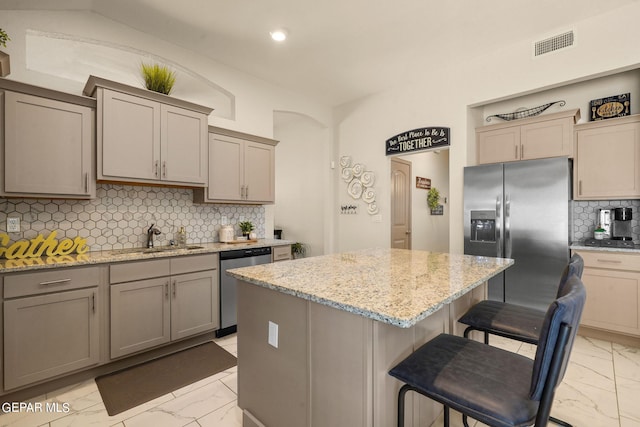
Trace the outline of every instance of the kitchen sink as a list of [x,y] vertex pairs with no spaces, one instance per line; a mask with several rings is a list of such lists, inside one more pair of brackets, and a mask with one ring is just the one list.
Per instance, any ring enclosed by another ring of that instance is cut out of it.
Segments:
[[114,255],[131,254],[138,254],[153,253],[175,251],[185,251],[200,249],[204,248],[201,246],[188,246],[184,247],[168,246],[160,246],[162,247],[144,248],[132,248],[113,250],[109,252]]

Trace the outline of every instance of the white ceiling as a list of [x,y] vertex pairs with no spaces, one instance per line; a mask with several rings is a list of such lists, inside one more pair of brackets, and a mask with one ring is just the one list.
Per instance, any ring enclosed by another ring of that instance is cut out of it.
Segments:
[[[515,41],[533,41],[571,29],[574,23],[639,0],[340,0],[30,0],[0,0],[0,9],[90,10],[144,32],[184,47],[260,78],[330,105],[337,105],[383,90],[400,82],[416,80],[428,68],[441,61],[449,62],[483,54]],[[285,43],[277,44],[270,40],[268,32],[277,27],[285,27],[290,37]]]

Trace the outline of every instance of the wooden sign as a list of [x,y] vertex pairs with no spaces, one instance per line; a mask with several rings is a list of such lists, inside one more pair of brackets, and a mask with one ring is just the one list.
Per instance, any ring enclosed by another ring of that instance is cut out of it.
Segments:
[[400,154],[435,149],[446,147],[450,146],[450,129],[447,127],[425,127],[404,132],[393,137],[386,141],[386,155]]
[[430,188],[431,190],[431,180],[427,178],[419,177],[416,176],[416,188],[429,190]]
[[626,116],[630,114],[630,93],[629,93],[603,98],[590,101],[590,119],[593,121],[601,120],[618,117]]
[[59,241],[55,239],[57,232],[53,230],[46,238],[41,234],[30,240],[17,241],[10,245],[10,237],[5,233],[0,233],[0,258],[13,259],[19,259],[69,255],[75,252],[81,254],[87,252],[89,248],[86,244],[86,239],[79,237],[72,239],[67,238]]

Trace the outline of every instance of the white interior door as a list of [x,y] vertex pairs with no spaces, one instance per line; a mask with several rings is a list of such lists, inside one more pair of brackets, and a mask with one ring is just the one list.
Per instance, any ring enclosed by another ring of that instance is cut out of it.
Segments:
[[394,157],[391,161],[391,248],[411,249],[411,163]]

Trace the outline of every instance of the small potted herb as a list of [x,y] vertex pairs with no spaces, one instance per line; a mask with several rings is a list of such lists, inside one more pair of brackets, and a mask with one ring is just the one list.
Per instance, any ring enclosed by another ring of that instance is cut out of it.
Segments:
[[238,224],[238,225],[242,232],[243,236],[244,236],[248,239],[249,239],[250,233],[254,230],[254,226],[252,222],[250,221],[243,221]]
[[292,254],[294,259],[302,258],[305,257],[306,253],[306,246],[302,243],[298,242],[291,244],[291,248]]
[[157,64],[149,64],[141,63],[141,73],[147,89],[153,91],[168,95],[170,94],[175,83],[176,77],[175,72],[169,69],[168,67]]

